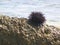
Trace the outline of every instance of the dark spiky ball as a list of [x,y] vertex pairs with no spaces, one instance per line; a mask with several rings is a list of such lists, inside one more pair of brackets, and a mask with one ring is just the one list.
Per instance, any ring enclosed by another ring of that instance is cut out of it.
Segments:
[[45,18],[41,12],[32,12],[29,17],[29,20],[28,20],[31,24],[35,26],[39,26],[43,24],[44,23],[46,19]]

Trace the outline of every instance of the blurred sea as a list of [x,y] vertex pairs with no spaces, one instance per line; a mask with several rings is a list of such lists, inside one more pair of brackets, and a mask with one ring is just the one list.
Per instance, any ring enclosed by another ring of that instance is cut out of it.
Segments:
[[6,15],[12,17],[21,17],[28,18],[29,14],[34,11],[42,12],[46,18],[47,19],[47,23],[51,25],[53,25],[60,26],[60,0],[0,0],[0,14],[3,15],[1,14]]

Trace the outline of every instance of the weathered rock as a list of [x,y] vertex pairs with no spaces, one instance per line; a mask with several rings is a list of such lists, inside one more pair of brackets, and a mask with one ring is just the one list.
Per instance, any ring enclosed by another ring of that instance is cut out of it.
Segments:
[[11,18],[7,16],[0,16],[0,45],[60,45],[60,29],[57,28],[53,26],[46,25],[38,27],[34,27],[29,24],[28,23],[27,21],[29,20],[25,18],[15,18],[13,17]]

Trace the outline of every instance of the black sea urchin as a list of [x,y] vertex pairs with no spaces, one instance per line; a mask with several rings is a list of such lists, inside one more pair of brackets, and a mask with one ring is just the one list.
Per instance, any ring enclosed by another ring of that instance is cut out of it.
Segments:
[[35,26],[39,26],[43,24],[44,23],[46,19],[45,18],[41,12],[32,12],[29,17],[29,20],[28,20],[31,24]]

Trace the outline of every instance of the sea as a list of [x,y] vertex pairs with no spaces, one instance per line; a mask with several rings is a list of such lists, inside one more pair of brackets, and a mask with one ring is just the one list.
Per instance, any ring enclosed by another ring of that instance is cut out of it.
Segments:
[[44,15],[46,19],[46,23],[50,25],[52,25],[60,27],[60,0],[0,0],[0,15],[4,15],[12,17],[15,17],[22,18],[20,17],[24,18],[28,18],[31,12],[42,12]]

